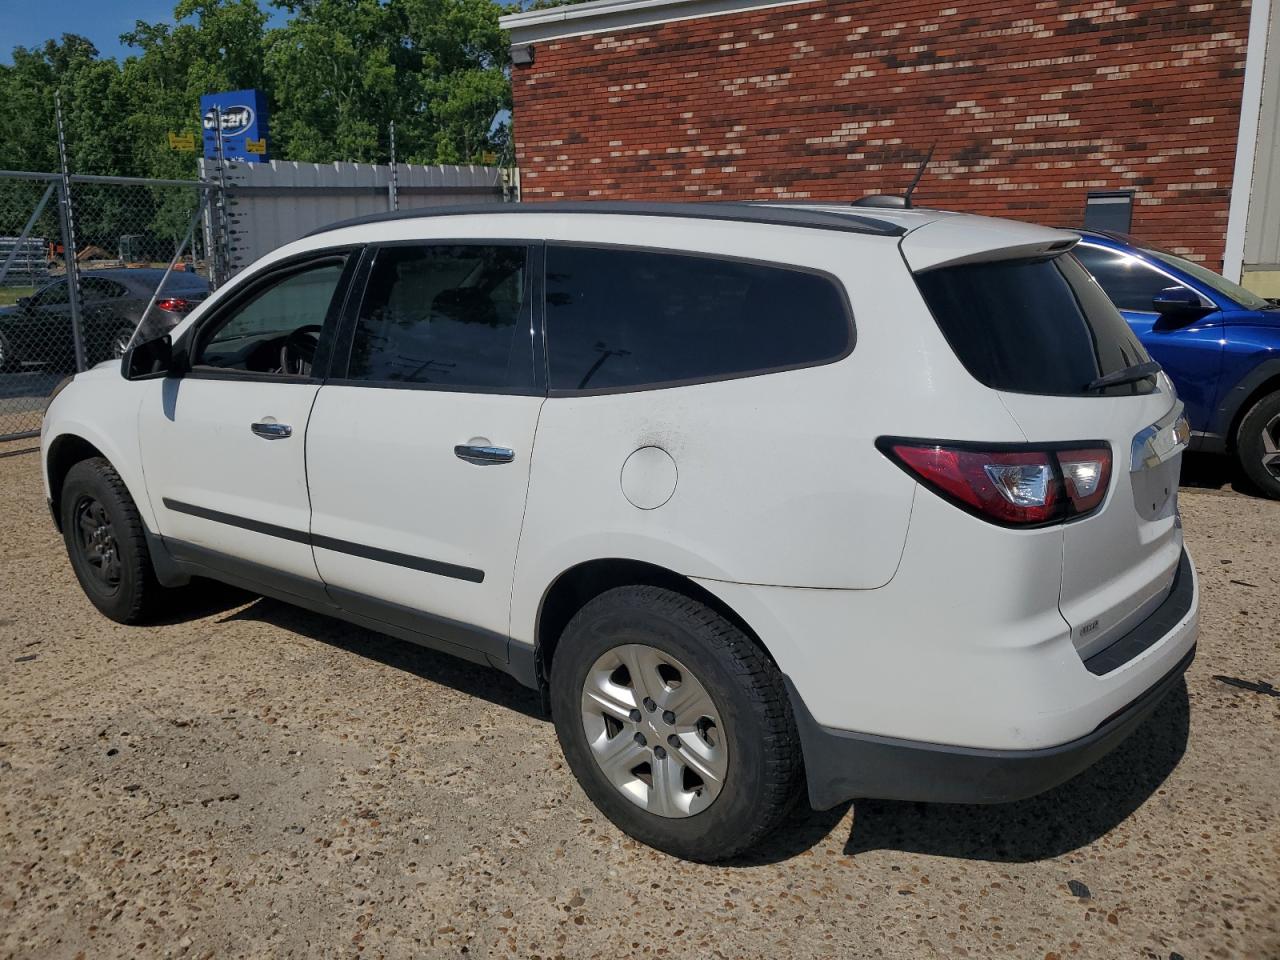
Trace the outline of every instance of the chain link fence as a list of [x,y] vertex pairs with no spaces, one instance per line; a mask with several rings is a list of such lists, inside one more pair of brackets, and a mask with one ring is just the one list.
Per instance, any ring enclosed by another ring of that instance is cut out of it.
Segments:
[[217,205],[210,202],[216,186],[195,181],[83,176],[0,171],[0,440],[37,435],[49,392],[66,375],[119,357],[135,338],[149,339],[169,329],[210,292],[215,279],[207,218]]

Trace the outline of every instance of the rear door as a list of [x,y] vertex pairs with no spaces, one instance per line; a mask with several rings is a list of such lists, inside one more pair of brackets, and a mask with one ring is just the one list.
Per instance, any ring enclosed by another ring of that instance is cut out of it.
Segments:
[[535,366],[534,276],[541,249],[524,243],[487,242],[390,244],[375,249],[360,308],[345,334],[334,377],[319,390],[307,437],[307,466],[312,504],[311,529],[317,567],[335,601],[355,612],[468,646],[505,662],[513,568],[522,521],[536,426],[546,390]]
[[1147,361],[1149,356],[1100,287],[1073,256],[1063,255],[1006,260],[943,268],[919,274],[920,288],[959,358],[976,378],[995,389],[1030,444],[1096,443],[1112,452],[1109,493],[1098,510],[1064,525],[1060,610],[1072,629],[1076,648],[1086,659],[1142,620],[1169,594],[1182,553],[1182,532],[1177,510],[1178,475],[1187,433],[1181,407],[1164,376],[1106,387],[1089,387],[1095,379]]

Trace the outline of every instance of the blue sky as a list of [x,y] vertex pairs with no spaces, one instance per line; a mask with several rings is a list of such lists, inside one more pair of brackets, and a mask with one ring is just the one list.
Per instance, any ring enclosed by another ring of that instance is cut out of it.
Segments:
[[[124,58],[131,50],[119,43],[119,35],[130,30],[138,19],[150,22],[172,22],[172,15],[176,0],[0,0],[0,62],[10,63],[13,46],[37,46],[66,32],[81,34],[93,42],[103,55]],[[284,12],[270,7],[273,22],[280,23],[284,18]]]

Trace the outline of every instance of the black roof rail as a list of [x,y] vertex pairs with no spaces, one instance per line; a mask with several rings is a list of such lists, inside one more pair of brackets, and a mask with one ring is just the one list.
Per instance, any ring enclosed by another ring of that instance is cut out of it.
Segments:
[[336,222],[308,233],[308,237],[347,227],[412,219],[495,214],[585,214],[627,215],[714,220],[811,228],[892,237],[903,236],[908,231],[899,225],[867,215],[785,206],[767,203],[731,202],[690,202],[558,201],[551,202],[475,204],[411,209],[368,215]]

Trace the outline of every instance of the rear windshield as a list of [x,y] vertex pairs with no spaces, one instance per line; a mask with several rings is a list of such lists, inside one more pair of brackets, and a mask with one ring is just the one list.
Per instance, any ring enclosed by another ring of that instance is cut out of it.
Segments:
[[[916,275],[917,283],[936,321],[958,358],[977,380],[996,390],[1045,395],[1073,396],[1088,393],[1087,386],[1097,378],[1151,359],[1107,296],[1073,256],[1065,255],[1053,259],[1011,260],[940,268]],[[1120,395],[1151,392],[1153,385],[1149,379],[1095,391],[1092,395]]]

